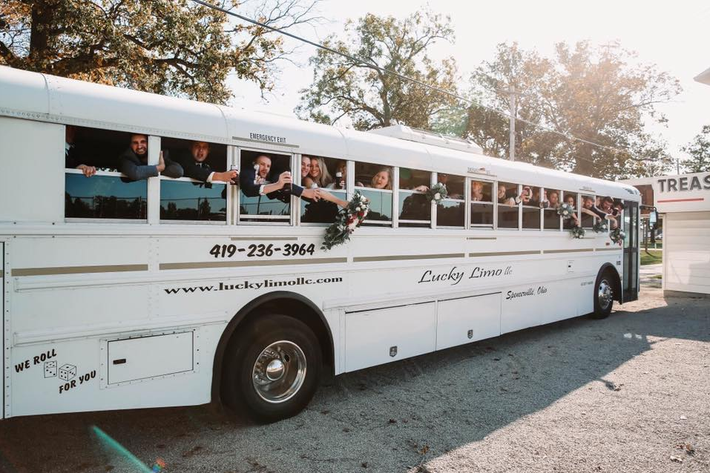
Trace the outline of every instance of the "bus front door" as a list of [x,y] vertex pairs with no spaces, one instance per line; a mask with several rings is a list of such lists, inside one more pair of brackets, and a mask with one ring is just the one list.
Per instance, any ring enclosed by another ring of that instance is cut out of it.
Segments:
[[626,236],[624,240],[623,247],[623,302],[630,302],[638,299],[639,285],[639,204],[635,202],[626,202],[624,207],[623,224],[623,230]]

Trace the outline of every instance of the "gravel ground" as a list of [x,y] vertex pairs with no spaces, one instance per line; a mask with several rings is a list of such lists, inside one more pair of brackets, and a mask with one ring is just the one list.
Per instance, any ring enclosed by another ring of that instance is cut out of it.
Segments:
[[660,288],[645,286],[639,301],[628,304],[603,321],[578,318],[339,377],[333,385],[321,388],[308,409],[294,418],[267,426],[250,425],[227,417],[218,406],[43,416],[0,421],[0,472],[140,472],[124,455],[97,439],[90,427],[96,425],[150,467],[160,457],[167,472],[548,472],[710,472],[710,303],[708,299],[678,298],[663,300]]

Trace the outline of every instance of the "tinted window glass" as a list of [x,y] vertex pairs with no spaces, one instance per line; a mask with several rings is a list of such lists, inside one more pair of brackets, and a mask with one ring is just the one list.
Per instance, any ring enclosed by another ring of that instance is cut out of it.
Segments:
[[160,211],[161,219],[170,220],[217,221],[226,222],[226,210],[227,204],[226,197],[227,185],[221,184],[208,185],[182,181],[161,180],[161,207]]
[[476,225],[493,226],[493,204],[489,203],[480,203],[473,202],[471,205],[471,225]]
[[369,221],[391,221],[392,217],[392,194],[368,189],[364,189],[360,191],[364,196],[370,200],[370,210],[363,224],[365,224]]
[[67,218],[135,219],[146,219],[147,205],[147,181],[127,182],[119,176],[104,176],[96,175],[90,178],[85,178],[82,174],[66,173],[65,178],[65,214]]
[[464,227],[465,221],[465,202],[447,199],[437,204],[437,227]]

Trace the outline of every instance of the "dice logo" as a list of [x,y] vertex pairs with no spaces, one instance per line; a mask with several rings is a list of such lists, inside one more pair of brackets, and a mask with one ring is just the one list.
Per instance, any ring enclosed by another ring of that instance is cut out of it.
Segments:
[[44,363],[44,377],[47,378],[56,377],[57,375],[57,362],[55,361],[48,361]]
[[69,381],[75,377],[77,372],[77,367],[73,365],[69,364],[65,364],[59,368],[59,378],[65,381]]

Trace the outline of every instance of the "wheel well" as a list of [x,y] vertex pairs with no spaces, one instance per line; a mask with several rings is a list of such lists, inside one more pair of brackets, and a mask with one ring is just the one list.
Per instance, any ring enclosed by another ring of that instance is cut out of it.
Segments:
[[600,269],[597,277],[602,274],[608,273],[612,279],[614,299],[620,303],[622,303],[622,298],[621,283],[619,274],[616,268],[610,263],[605,263]]
[[275,313],[292,317],[306,324],[313,332],[317,338],[321,348],[324,367],[323,373],[326,380],[334,376],[334,354],[332,333],[321,310],[312,302],[301,295],[285,291],[279,291],[258,297],[242,308],[232,319],[223,332],[216,350],[213,366],[212,391],[212,400],[220,399],[224,355],[227,351],[231,342],[235,339],[239,329],[259,317],[271,313]]

